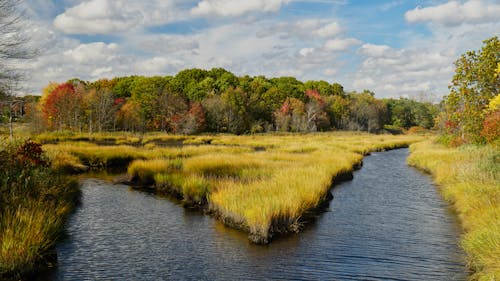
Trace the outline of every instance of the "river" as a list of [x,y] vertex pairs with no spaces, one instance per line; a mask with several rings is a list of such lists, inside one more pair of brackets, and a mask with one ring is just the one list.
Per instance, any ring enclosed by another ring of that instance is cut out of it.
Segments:
[[280,238],[265,246],[251,244],[244,233],[226,227],[211,217],[182,208],[178,203],[143,192],[134,191],[123,185],[115,185],[95,179],[88,179],[83,182],[82,203],[70,219],[67,229],[68,238],[57,246],[58,266],[43,280],[413,280],[465,280],[467,276],[463,253],[457,245],[460,231],[454,215],[440,197],[429,177],[406,165],[407,149],[399,149],[365,156],[363,168],[355,173],[353,180],[336,186],[332,191],[334,198],[330,203],[329,209],[299,233]]

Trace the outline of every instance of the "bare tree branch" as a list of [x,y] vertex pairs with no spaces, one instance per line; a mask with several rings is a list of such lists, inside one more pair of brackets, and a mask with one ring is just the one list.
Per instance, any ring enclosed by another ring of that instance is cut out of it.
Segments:
[[[30,38],[25,32],[28,26],[24,12],[19,8],[21,0],[0,0],[0,97],[5,96],[13,95],[13,81],[17,82],[22,80],[26,77],[17,67],[20,61],[34,58],[39,53],[28,45]],[[16,86],[16,90],[19,88]]]

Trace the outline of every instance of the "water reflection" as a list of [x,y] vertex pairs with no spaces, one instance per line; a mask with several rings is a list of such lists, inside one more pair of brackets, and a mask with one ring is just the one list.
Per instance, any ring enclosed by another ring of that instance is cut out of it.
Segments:
[[334,199],[330,204],[330,209],[300,233],[281,238],[266,246],[259,246],[249,243],[245,234],[224,226],[219,222],[198,212],[187,211],[175,203],[146,193],[131,191],[125,186],[113,185],[97,180],[86,180],[84,184],[82,204],[70,221],[68,229],[70,239],[58,246],[59,266],[49,279],[57,280],[273,280],[293,279],[298,280],[464,280],[466,276],[462,253],[456,244],[459,231],[458,226],[427,177],[404,165],[408,150],[397,150],[381,153],[375,153],[365,159],[363,169],[356,173],[354,179],[333,189]]

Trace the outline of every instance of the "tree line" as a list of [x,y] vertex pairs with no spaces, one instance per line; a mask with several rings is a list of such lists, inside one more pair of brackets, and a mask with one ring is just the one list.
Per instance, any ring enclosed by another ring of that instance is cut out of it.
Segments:
[[206,132],[244,134],[276,131],[291,132],[310,132],[334,130],[352,130],[376,133],[393,128],[409,128],[413,126],[432,128],[438,110],[436,105],[402,98],[398,99],[377,99],[372,91],[346,93],[342,85],[335,83],[331,84],[325,81],[312,81],[302,82],[293,77],[267,78],[263,76],[237,76],[221,67],[207,70],[193,68],[181,71],[174,76],[157,76],[151,77],[137,76],[119,77],[88,82],[77,79],[72,79],[63,83],[50,83],[44,88],[41,98],[35,103],[26,103],[29,118],[39,130],[65,130],[95,132],[112,131],[162,131],[172,133],[192,134]]

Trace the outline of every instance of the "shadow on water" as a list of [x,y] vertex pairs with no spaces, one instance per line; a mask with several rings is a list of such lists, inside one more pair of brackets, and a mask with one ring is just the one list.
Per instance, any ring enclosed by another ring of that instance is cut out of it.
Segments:
[[114,185],[98,180],[88,179],[84,181],[82,204],[69,221],[67,239],[57,247],[59,262],[57,268],[45,276],[44,280],[248,280],[290,279],[299,280],[465,280],[466,272],[462,253],[457,244],[460,229],[448,207],[441,199],[429,178],[404,164],[409,150],[401,149],[371,155],[365,158],[363,168],[356,172],[353,180],[336,186],[332,191],[334,198],[326,212],[301,232],[277,239],[267,246],[254,245],[249,242],[245,233],[229,228],[214,219],[199,212],[187,211],[176,203],[147,193],[133,191],[122,185]]

